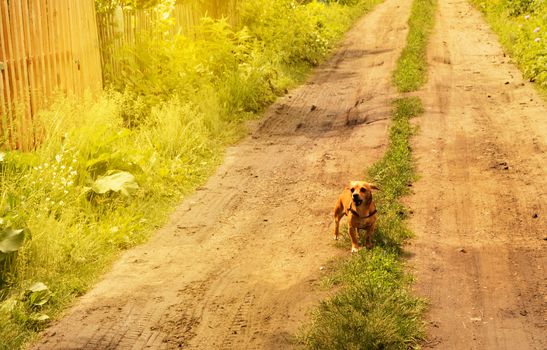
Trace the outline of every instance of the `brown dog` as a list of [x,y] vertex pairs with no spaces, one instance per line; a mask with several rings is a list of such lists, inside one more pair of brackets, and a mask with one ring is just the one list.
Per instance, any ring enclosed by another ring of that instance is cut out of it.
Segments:
[[338,199],[334,209],[334,218],[335,224],[334,235],[334,239],[337,240],[339,235],[339,224],[340,220],[344,215],[348,215],[348,220],[349,234],[351,238],[352,244],[351,252],[355,252],[363,248],[359,245],[358,238],[358,229],[366,229],[365,244],[368,249],[372,248],[372,236],[375,228],[376,216],[376,208],[372,198],[372,189],[379,190],[375,185],[364,181],[350,181],[350,187],[346,187]]

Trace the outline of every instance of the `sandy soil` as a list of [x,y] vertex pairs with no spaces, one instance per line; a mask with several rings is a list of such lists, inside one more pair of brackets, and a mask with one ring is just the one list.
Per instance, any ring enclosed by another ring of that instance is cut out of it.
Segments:
[[386,0],[371,13],[360,20],[348,34],[330,61],[319,68],[306,84],[282,98],[266,112],[264,118],[255,124],[249,137],[227,151],[225,162],[205,186],[183,202],[165,226],[147,244],[126,252],[109,273],[60,320],[45,332],[35,349],[158,349],[183,347],[189,349],[289,349],[295,347],[294,335],[316,304],[326,294],[316,283],[323,273],[319,268],[335,257],[349,255],[350,245],[342,251],[331,243],[331,212],[338,194],[349,180],[360,178],[366,168],[381,156],[386,146],[390,101],[396,94],[390,83],[396,60],[405,42],[411,1]]
[[410,248],[417,281],[416,291],[430,300],[428,319],[430,339],[424,346],[439,349],[547,349],[547,278],[546,269],[547,223],[546,219],[547,161],[547,108],[531,85],[523,80],[520,73],[504,54],[497,40],[482,19],[479,13],[462,0],[439,0],[435,31],[430,43],[429,56],[430,71],[428,84],[420,94],[426,106],[426,112],[417,122],[421,130],[414,143],[420,179],[414,186],[414,194],[407,202],[414,212],[410,223],[417,235]]

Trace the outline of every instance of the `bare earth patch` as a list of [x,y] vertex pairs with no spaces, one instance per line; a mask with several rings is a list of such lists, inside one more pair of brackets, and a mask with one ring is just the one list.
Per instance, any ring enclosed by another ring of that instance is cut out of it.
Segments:
[[439,0],[435,29],[429,48],[429,82],[421,94],[427,112],[417,121],[421,130],[414,143],[420,178],[414,186],[414,195],[407,201],[414,212],[410,223],[417,236],[411,248],[417,281],[416,291],[430,299],[430,311],[428,315],[430,341],[423,346],[440,349],[547,349],[547,325],[546,242],[547,136],[547,110],[545,104],[530,84],[525,82],[517,69],[504,54],[497,40],[478,13],[465,1]]
[[321,66],[305,85],[291,92],[272,106],[246,139],[228,150],[224,163],[206,185],[184,201],[172,216],[168,224],[157,232],[149,243],[126,252],[96,287],[82,298],[64,317],[45,332],[35,349],[130,349],[151,348],[226,349],[289,349],[296,346],[293,336],[307,319],[311,309],[326,294],[316,285],[324,271],[319,268],[335,257],[349,254],[349,249],[342,251],[331,244],[332,226],[331,212],[338,194],[349,180],[362,178],[365,169],[382,156],[387,140],[387,125],[395,92],[390,83],[395,63],[405,42],[410,1],[387,0],[355,25],[329,62]]

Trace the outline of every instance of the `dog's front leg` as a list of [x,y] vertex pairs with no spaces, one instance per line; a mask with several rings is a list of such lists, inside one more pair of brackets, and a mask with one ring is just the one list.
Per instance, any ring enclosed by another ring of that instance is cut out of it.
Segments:
[[358,231],[355,227],[349,226],[349,233],[352,243],[351,253],[359,251],[362,247],[359,245],[358,238]]
[[375,223],[371,223],[366,229],[365,241],[365,245],[367,248],[368,249],[372,249],[373,246],[372,237],[373,234],[375,229]]

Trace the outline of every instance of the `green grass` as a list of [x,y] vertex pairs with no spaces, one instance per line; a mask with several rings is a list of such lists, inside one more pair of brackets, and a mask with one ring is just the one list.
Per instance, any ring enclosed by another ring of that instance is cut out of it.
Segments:
[[427,62],[426,55],[428,39],[434,25],[434,21],[436,4],[436,0],[414,0],[409,21],[409,31],[407,39],[407,44],[398,60],[396,69],[393,76],[394,83],[400,92],[407,92],[414,91],[425,84],[427,80]]
[[497,34],[502,45],[519,67],[526,78],[533,82],[543,96],[547,98],[547,3],[543,0],[528,0],[500,1],[470,0],[478,9],[482,11],[491,27]]
[[312,317],[312,322],[301,338],[307,349],[401,349],[418,348],[419,343],[425,336],[421,316],[425,306],[424,301],[412,295],[410,290],[412,278],[405,270],[401,255],[403,242],[412,235],[405,223],[406,210],[398,200],[408,192],[409,185],[416,178],[409,141],[415,129],[410,123],[410,119],[422,113],[421,101],[417,98],[395,100],[392,124],[390,128],[390,144],[384,157],[368,170],[368,177],[381,188],[375,197],[379,214],[374,240],[375,246],[371,251],[362,250],[340,265],[332,276],[328,276],[328,284],[342,286],[341,291],[331,298],[322,302]]
[[[288,0],[245,2],[240,14],[245,27],[235,30],[222,21],[204,20],[194,41],[182,36],[167,40],[143,38],[137,46],[120,50],[119,57],[125,68],[118,76],[109,78],[112,88],[97,96],[82,99],[60,98],[47,110],[37,116],[46,133],[46,140],[36,152],[6,151],[0,154],[0,244],[11,228],[27,228],[29,232],[17,252],[4,255],[0,248],[0,349],[18,349],[30,340],[77,297],[87,291],[121,251],[145,241],[183,198],[206,180],[222,160],[225,147],[241,138],[245,131],[242,121],[254,117],[288,88],[298,83],[314,65],[324,59],[343,33],[359,15],[379,0],[366,0],[343,6],[334,2],[328,5],[313,2],[301,4]],[[113,190],[101,194],[97,186],[114,174],[131,174],[132,178],[115,184],[128,190],[128,196]],[[29,290],[37,282],[43,282],[49,289]]]

